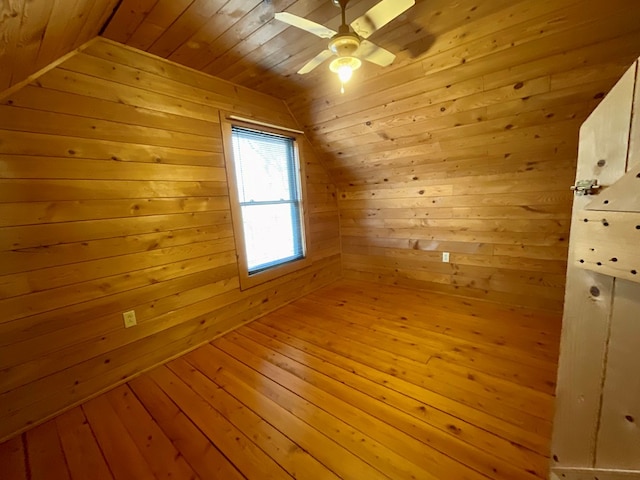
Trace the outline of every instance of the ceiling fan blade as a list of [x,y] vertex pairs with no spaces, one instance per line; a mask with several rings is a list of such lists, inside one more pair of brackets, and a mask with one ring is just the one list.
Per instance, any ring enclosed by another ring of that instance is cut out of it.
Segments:
[[359,47],[353,55],[359,58],[381,66],[385,67],[393,63],[395,56],[394,54],[383,48],[378,46],[367,40],[362,40]]
[[362,38],[367,38],[373,33],[403,13],[415,4],[415,0],[382,0],[363,15],[355,20],[350,24],[354,31]]
[[325,38],[329,39],[338,33],[322,25],[304,18],[297,16],[287,12],[275,13],[275,19],[306,31],[315,35],[321,38]]
[[297,73],[300,74],[305,74],[310,72],[325,61],[334,55],[330,50],[326,49],[321,52],[315,57],[301,68]]

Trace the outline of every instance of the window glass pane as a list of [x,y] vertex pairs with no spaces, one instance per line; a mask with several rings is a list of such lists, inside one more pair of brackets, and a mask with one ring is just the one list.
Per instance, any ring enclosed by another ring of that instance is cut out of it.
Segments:
[[240,203],[251,202],[289,200],[296,198],[297,194],[296,182],[292,182],[292,177],[295,173],[293,154],[293,139],[276,135],[234,127],[233,132],[234,140],[233,144]]
[[292,213],[292,204],[286,203],[284,204],[250,205],[242,207],[245,242],[249,272],[253,273],[273,265],[303,257],[299,231],[299,222],[295,222],[295,217]]
[[249,274],[254,274],[276,265],[304,257],[304,251],[299,190],[299,182],[293,138],[232,126],[233,153],[243,228],[247,262]]

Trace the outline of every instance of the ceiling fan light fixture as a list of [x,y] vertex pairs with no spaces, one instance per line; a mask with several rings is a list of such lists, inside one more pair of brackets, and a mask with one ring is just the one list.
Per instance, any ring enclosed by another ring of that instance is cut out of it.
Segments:
[[324,39],[329,39],[328,48],[322,51],[296,72],[301,75],[309,73],[334,55],[338,58],[331,62],[330,69],[339,76],[342,86],[342,93],[344,93],[344,84],[349,81],[354,71],[360,67],[362,60],[384,67],[391,65],[395,59],[395,55],[367,40],[370,35],[401,15],[415,4],[415,0],[380,0],[365,13],[348,24],[346,18],[346,7],[350,0],[332,0],[333,4],[341,9],[341,24],[336,31],[314,22],[287,12],[278,12],[274,14],[275,19],[296,27],[313,34]]
[[344,93],[344,84],[350,80],[354,71],[360,68],[362,61],[356,57],[347,56],[343,57],[336,57],[330,64],[330,70],[338,75],[341,83],[341,93]]

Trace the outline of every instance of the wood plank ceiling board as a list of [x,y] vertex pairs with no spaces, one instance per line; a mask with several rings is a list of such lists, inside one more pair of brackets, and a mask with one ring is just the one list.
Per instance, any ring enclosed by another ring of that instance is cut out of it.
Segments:
[[101,29],[117,5],[119,0],[98,0],[92,1],[80,0],[66,1],[6,0],[0,8],[0,92],[24,80],[29,76],[98,35]]

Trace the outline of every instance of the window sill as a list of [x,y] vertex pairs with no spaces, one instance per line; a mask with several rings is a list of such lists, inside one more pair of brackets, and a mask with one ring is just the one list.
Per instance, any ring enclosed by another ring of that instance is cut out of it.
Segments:
[[276,266],[260,272],[250,275],[248,275],[242,264],[243,262],[239,261],[239,271],[240,289],[242,290],[246,290],[297,271],[310,265],[311,261],[308,256],[307,257]]

